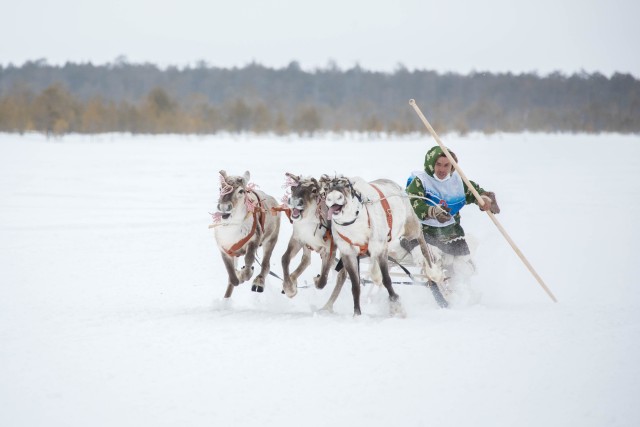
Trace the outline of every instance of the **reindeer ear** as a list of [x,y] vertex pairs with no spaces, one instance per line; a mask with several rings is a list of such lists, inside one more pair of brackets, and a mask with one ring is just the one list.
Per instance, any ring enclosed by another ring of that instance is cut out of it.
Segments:
[[288,172],[284,174],[289,177],[295,181],[298,182],[300,181],[301,177]]
[[219,174],[226,179],[227,178],[227,174],[225,170],[221,170],[220,169]]
[[319,184],[317,180],[313,177],[311,177],[311,181],[313,182],[315,186],[319,186]]
[[249,171],[245,171],[244,176],[243,174],[244,181],[245,179],[245,184],[248,184],[250,180],[250,173]]

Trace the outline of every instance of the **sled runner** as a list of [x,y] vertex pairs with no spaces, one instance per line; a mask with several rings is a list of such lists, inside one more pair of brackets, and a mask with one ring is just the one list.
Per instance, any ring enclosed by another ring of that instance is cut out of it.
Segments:
[[[422,286],[428,288],[432,293],[437,304],[442,308],[448,308],[449,304],[447,298],[450,292],[447,288],[446,281],[440,285],[430,279],[427,275],[420,271],[420,267],[409,260],[404,259],[398,260],[389,255],[389,275],[391,276],[393,285],[416,286]],[[361,274],[361,283],[364,285],[377,284],[367,273]]]
[[[428,288],[432,293],[437,304],[442,308],[448,308],[449,304],[448,299],[450,292],[446,285],[440,285],[430,280],[426,275],[419,271],[419,267],[411,262],[403,258],[401,262],[392,257],[388,257],[390,270],[389,273],[392,278],[393,285],[416,286],[422,286]],[[372,280],[368,273],[363,274],[361,269],[360,279],[362,286],[376,285],[376,282]],[[339,259],[335,259],[336,265],[335,270],[339,271],[344,267]],[[270,270],[269,275],[277,279],[282,282],[282,277]],[[303,285],[297,285],[297,289],[306,289],[312,287],[306,283]],[[262,266],[260,259],[256,256],[256,262],[258,266]],[[360,258],[366,263],[368,257]],[[286,292],[282,290],[283,295]]]

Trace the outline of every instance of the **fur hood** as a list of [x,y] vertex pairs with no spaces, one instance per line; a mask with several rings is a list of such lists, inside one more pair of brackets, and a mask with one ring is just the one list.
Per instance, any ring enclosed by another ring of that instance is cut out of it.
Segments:
[[[426,173],[430,176],[434,177],[435,168],[435,164],[438,158],[444,155],[443,149],[439,146],[433,146],[426,154],[424,164],[424,169]],[[448,150],[454,160],[458,163],[458,159],[454,152],[450,150]],[[456,169],[452,169],[452,173],[453,171]]]

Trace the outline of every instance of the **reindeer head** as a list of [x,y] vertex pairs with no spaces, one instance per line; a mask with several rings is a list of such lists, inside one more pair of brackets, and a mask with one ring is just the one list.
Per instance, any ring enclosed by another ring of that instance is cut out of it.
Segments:
[[225,170],[220,170],[220,196],[218,200],[217,208],[220,213],[221,220],[228,220],[233,215],[237,213],[241,213],[241,219],[243,219],[246,213],[246,190],[249,183],[250,175],[249,171],[246,171],[243,176],[228,176]]
[[344,217],[351,218],[353,215],[354,219],[358,214],[362,200],[360,193],[355,190],[351,181],[346,177],[339,175],[333,178],[323,175],[321,181],[326,187],[326,198],[325,202],[328,207],[328,219],[340,219]]
[[313,215],[317,218],[319,214],[318,208],[320,205],[322,195],[320,185],[315,178],[298,176],[290,173],[286,173],[287,179],[287,184],[290,188],[290,194],[286,202],[291,211],[291,220],[298,221],[304,218],[309,218],[309,215]]

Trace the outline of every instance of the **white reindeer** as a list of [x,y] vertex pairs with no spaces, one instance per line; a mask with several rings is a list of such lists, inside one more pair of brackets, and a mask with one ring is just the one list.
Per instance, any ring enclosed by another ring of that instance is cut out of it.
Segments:
[[[270,259],[278,237],[280,222],[280,214],[272,211],[277,205],[276,199],[256,189],[254,184],[249,184],[250,174],[247,170],[243,176],[229,176],[225,171],[220,170],[221,184],[220,195],[217,206],[218,212],[214,213],[215,231],[215,238],[228,274],[228,284],[224,297],[231,297],[234,287],[250,279],[253,273],[253,265],[258,247],[263,246],[263,255],[261,272],[254,279],[251,290],[257,292],[263,292],[265,279],[270,269]],[[240,271],[236,270],[237,258],[244,255],[245,264]]]
[[329,207],[328,216],[332,223],[332,234],[341,254],[341,258],[351,281],[354,304],[354,315],[360,315],[360,280],[358,268],[358,257],[371,256],[373,266],[377,265],[382,283],[388,291],[391,304],[391,313],[402,313],[399,297],[394,291],[389,273],[388,260],[390,243],[399,243],[401,239],[409,241],[417,240],[419,245],[411,250],[412,258],[433,282],[442,282],[444,278],[443,272],[435,266],[433,256],[422,235],[421,226],[402,188],[391,180],[381,179],[369,183],[359,177],[349,178],[338,176],[329,181],[325,203]]

